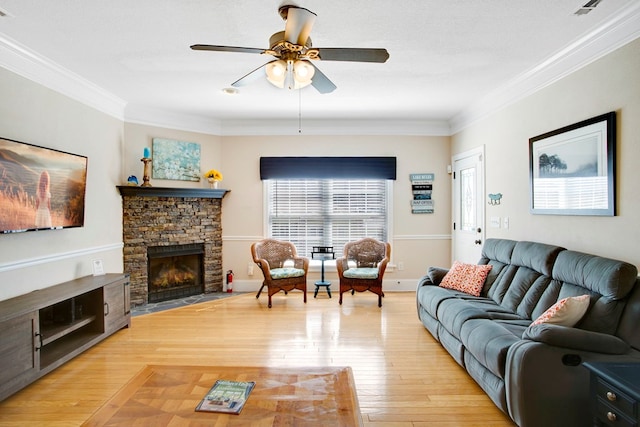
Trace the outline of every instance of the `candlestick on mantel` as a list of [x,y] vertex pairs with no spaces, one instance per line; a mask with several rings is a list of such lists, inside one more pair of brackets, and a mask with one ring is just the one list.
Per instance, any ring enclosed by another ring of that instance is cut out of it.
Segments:
[[143,182],[142,187],[151,187],[150,180],[150,172],[152,159],[150,158],[146,158],[146,157],[141,159],[141,160],[144,164],[143,173]]
[[150,149],[148,147],[144,147],[143,154],[143,158],[148,158],[152,157],[150,155]]

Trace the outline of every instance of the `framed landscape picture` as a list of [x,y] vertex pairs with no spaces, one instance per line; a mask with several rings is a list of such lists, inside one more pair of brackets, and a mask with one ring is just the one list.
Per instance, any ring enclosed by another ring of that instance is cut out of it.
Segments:
[[153,154],[152,167],[152,177],[156,179],[191,181],[200,182],[200,165],[201,153],[200,144],[161,138],[153,138],[152,143]]
[[530,181],[530,212],[535,214],[615,216],[615,176],[616,116],[615,111],[580,122],[529,139]]

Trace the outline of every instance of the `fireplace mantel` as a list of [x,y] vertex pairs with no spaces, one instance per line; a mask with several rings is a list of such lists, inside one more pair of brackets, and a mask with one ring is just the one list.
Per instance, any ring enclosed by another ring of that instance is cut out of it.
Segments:
[[133,186],[117,186],[122,196],[158,197],[177,197],[200,198],[222,198],[231,190],[219,189],[187,188],[150,187]]

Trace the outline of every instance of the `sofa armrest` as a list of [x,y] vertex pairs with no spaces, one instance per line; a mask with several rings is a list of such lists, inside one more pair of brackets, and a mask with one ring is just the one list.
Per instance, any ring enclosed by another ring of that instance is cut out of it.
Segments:
[[426,275],[430,280],[432,285],[439,285],[444,277],[447,273],[450,270],[448,269],[437,267],[429,267],[429,268]]
[[540,324],[528,327],[523,333],[522,338],[554,346],[584,351],[606,354],[625,354],[630,348],[629,344],[616,336],[574,328],[550,324]]

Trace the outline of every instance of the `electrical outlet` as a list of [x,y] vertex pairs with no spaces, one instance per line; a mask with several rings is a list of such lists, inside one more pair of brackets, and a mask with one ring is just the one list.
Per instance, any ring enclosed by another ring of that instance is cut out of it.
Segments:
[[247,272],[248,276],[252,276],[254,273],[254,265],[251,263],[249,263],[247,267]]
[[503,228],[505,229],[509,229],[510,224],[509,217],[504,217],[503,220]]
[[397,267],[398,270],[404,270],[404,262],[398,262]]

